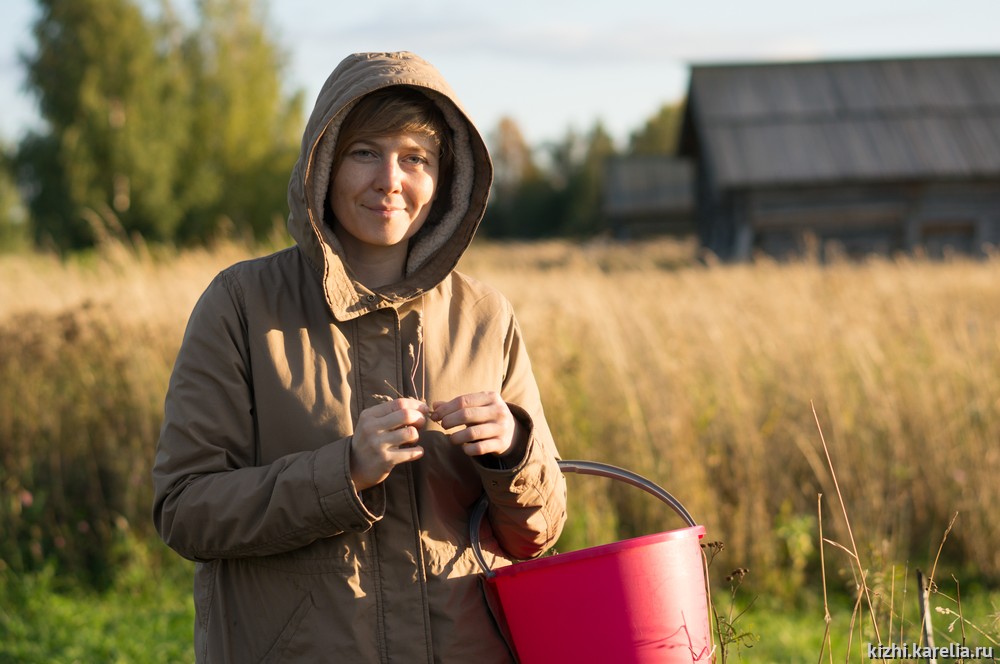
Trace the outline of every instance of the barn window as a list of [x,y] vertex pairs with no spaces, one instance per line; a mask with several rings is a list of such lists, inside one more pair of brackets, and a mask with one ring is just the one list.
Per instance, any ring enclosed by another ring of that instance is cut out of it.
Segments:
[[961,220],[947,221],[941,220],[921,225],[920,234],[921,244],[929,257],[941,258],[950,253],[974,253],[976,246],[976,224],[970,220]]

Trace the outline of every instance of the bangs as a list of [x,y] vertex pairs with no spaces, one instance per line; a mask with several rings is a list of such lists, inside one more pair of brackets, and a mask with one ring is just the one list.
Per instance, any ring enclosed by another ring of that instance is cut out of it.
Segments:
[[349,145],[357,141],[373,137],[409,133],[431,138],[437,146],[440,165],[443,171],[450,170],[451,158],[450,130],[443,113],[431,99],[417,90],[403,86],[392,86],[372,93],[361,99],[351,110],[341,126],[334,155],[334,170],[338,167]]

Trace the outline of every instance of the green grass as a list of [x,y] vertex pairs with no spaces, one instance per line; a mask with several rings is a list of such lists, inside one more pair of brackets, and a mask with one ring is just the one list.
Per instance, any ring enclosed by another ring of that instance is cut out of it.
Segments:
[[[740,638],[726,647],[725,659],[719,656],[716,662],[867,662],[867,643],[911,644],[921,640],[918,594],[913,570],[897,569],[895,585],[873,588],[879,639],[870,613],[849,594],[847,579],[834,580],[825,605],[821,588],[811,588],[790,599],[757,593],[749,579],[734,591],[718,590],[714,593],[714,609]],[[941,647],[953,643],[992,647],[996,656],[1000,656],[1000,590],[985,588],[971,582],[960,590],[954,577],[947,575],[929,597],[935,645]],[[828,637],[825,616],[828,609],[830,617]]]
[[[725,660],[718,656],[716,662],[867,662],[867,643],[877,643],[871,620],[866,614],[853,615],[854,604],[847,595],[839,594],[829,599],[831,620],[829,640],[825,642],[826,623],[822,597],[808,594],[790,603],[771,597],[757,597],[752,603],[745,592],[741,591],[733,608],[735,632],[742,636],[739,642],[727,646]],[[931,600],[935,645],[939,647],[954,643],[964,643],[971,647],[992,645],[995,656],[1000,657],[1000,626],[997,622],[1000,609],[1000,592],[982,590],[971,593],[963,602],[962,612],[967,622],[964,637],[956,615],[957,605],[949,598],[932,595]],[[907,595],[905,607],[896,597],[896,610],[890,633],[888,620],[880,620],[879,628],[883,644],[915,643],[920,637],[915,587]],[[724,615],[730,611],[729,596],[715,598],[715,609]]]
[[[6,571],[0,579],[0,663],[34,664],[106,662],[128,664],[193,662],[193,604],[191,596],[192,567],[161,545],[130,538],[123,545],[123,559],[128,560],[109,589],[97,592],[78,583],[71,585],[50,566],[40,572],[18,576]],[[840,572],[832,574],[828,606],[831,617],[829,642],[825,645],[825,611],[821,587],[811,587],[793,597],[778,597],[757,589],[752,572],[736,587],[717,582],[713,595],[715,612],[733,627],[731,642],[717,652],[716,662],[825,662],[866,661],[866,643],[875,641],[871,619],[863,610],[854,615],[854,603],[847,591],[849,580]],[[916,592],[912,571],[897,570],[895,583],[888,587],[884,578],[874,589],[879,625],[883,643],[911,643],[919,638]],[[991,646],[1000,653],[1000,591],[969,585],[961,589],[961,612],[966,621],[965,644]],[[959,593],[953,576],[945,575],[931,599],[937,646],[963,641],[957,598]],[[713,563],[716,572],[725,561],[718,558]]]
[[79,584],[70,585],[50,566],[38,573],[18,575],[6,571],[0,579],[0,663],[37,664],[83,663],[164,664],[194,661],[192,643],[194,612],[191,590],[192,566],[159,545],[133,541],[128,544],[127,562],[109,589],[99,592]]

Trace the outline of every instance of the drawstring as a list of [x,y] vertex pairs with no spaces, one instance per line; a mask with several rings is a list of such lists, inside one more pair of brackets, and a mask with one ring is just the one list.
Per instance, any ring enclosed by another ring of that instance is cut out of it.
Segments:
[[[416,313],[416,344],[407,344],[407,355],[410,363],[409,384],[401,386],[402,392],[407,392],[413,398],[426,402],[426,377],[424,335],[424,296],[421,295],[419,308]],[[389,380],[383,380],[385,384],[399,399],[405,396]],[[384,394],[374,394],[373,397],[380,402],[387,402],[392,401],[394,397]],[[418,374],[420,378],[418,390]]]
[[[416,345],[408,344],[408,354],[410,361],[410,386],[414,397],[422,401],[426,401],[426,374],[424,340],[424,295],[421,295],[419,308],[417,312],[416,337]],[[417,388],[417,379],[420,375],[420,389]]]

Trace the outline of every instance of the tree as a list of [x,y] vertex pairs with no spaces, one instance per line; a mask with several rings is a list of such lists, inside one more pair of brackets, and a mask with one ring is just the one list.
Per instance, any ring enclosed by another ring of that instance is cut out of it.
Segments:
[[587,236],[602,231],[601,192],[604,160],[615,153],[614,142],[599,120],[585,136],[570,128],[561,141],[544,145],[545,168],[538,167],[515,121],[503,117],[490,138],[496,173],[494,190],[485,225],[487,233],[494,236],[530,238],[549,237],[560,235]]
[[591,235],[601,232],[604,228],[604,221],[601,207],[602,201],[604,163],[610,157],[615,155],[614,141],[601,122],[597,121],[588,134],[582,146],[582,156],[572,163],[566,189],[567,213],[561,229],[562,234],[578,236]]
[[259,238],[271,232],[276,219],[283,219],[287,211],[286,198],[288,175],[297,156],[303,99],[300,92],[286,99],[281,82],[286,60],[265,31],[266,13],[263,5],[253,0],[199,0],[199,26],[184,45],[184,59],[193,85],[192,106],[194,114],[185,161],[195,167],[190,169],[183,189],[193,208],[181,233],[186,240],[201,240],[215,233],[221,223],[231,222],[236,228],[246,229]]
[[92,242],[110,227],[156,239],[170,238],[183,213],[173,197],[175,177],[180,166],[177,146],[185,124],[186,106],[166,61],[170,57],[158,32],[135,5],[125,0],[40,0],[41,12],[33,30],[38,45],[34,55],[26,59],[29,83],[38,95],[42,116],[48,125],[48,133],[27,136],[18,155],[19,173],[29,181],[29,202],[37,237],[49,237],[58,247],[71,248]]
[[558,212],[550,234],[579,237],[592,235],[603,231],[603,220],[601,211],[603,164],[606,158],[615,154],[614,141],[598,119],[587,134],[581,134],[570,127],[560,142],[548,144],[548,177],[553,187],[556,200],[552,207]]
[[505,115],[500,120],[496,129],[490,136],[490,151],[493,159],[495,172],[494,183],[494,191],[502,196],[512,193],[525,181],[538,176],[538,169],[534,162],[531,149],[514,119]]
[[26,61],[29,83],[37,94],[48,131],[27,136],[18,150],[18,175],[27,195],[37,238],[67,249],[93,244],[108,230],[158,240],[203,241],[217,232],[223,219],[259,237],[271,232],[275,219],[285,217],[287,177],[297,153],[297,133],[301,116],[301,95],[285,98],[280,80],[284,60],[263,28],[263,9],[253,0],[200,0],[199,24],[189,32],[175,17],[169,0],[161,0],[159,17],[147,18],[133,0],[39,0],[42,11],[34,27],[37,49]]
[[0,252],[20,250],[27,241],[27,212],[23,204],[20,193],[16,187],[14,175],[14,161],[10,150],[5,146],[0,146]]
[[656,114],[649,118],[641,129],[631,134],[629,149],[630,154],[675,154],[677,149],[680,127],[683,116],[684,102],[679,102],[663,105]]
[[495,130],[489,134],[490,151],[494,162],[495,175],[490,204],[483,225],[484,234],[496,237],[539,237],[548,234],[559,217],[555,208],[554,191],[550,182],[536,164],[532,151],[515,120],[506,116],[501,118]]

